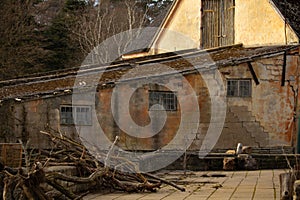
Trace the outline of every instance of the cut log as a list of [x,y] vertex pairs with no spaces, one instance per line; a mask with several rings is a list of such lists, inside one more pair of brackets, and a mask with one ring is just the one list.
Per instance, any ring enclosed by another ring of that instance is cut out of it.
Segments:
[[232,157],[227,157],[223,159],[223,169],[227,171],[235,170],[236,168],[236,158]]

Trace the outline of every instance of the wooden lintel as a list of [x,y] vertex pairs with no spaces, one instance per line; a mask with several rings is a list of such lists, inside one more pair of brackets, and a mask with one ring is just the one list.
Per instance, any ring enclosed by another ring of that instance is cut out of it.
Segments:
[[252,76],[254,81],[255,81],[256,85],[260,85],[258,84],[260,83],[256,74],[251,63],[252,62],[247,62],[249,70],[250,70]]

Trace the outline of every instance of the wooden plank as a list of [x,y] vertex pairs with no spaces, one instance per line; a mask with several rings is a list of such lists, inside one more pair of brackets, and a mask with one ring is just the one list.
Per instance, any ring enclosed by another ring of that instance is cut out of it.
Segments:
[[201,32],[202,38],[202,42],[201,44],[203,48],[209,48],[233,44],[234,42],[234,0],[202,0],[202,11],[203,9]]
[[227,16],[226,16],[227,14],[225,10],[225,3],[224,1],[228,2],[225,0],[220,0],[219,10],[220,16],[220,22],[219,22],[220,24],[219,37],[220,35],[219,40],[219,46],[227,45],[226,44],[226,27],[227,23],[228,19],[227,21]]
[[225,43],[222,45],[230,45],[234,44],[234,18],[235,8],[235,4],[234,0],[225,0],[225,5],[224,9],[225,13],[225,21],[224,25],[225,29],[223,32],[225,36],[226,35]]

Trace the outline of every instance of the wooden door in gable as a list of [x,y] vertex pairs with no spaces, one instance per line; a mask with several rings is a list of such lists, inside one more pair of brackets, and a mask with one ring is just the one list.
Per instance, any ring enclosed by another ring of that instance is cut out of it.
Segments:
[[201,41],[201,47],[205,49],[215,47],[229,45],[234,44],[234,12],[235,4],[234,0],[202,0],[202,10]]

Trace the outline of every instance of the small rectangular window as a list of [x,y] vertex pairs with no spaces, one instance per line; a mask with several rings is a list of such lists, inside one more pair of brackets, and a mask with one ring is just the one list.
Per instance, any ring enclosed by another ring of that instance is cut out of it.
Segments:
[[249,79],[234,79],[230,80],[227,80],[227,96],[232,97],[250,97],[251,95],[251,80]]
[[157,104],[162,105],[166,111],[176,111],[177,109],[177,98],[175,93],[170,91],[149,91],[149,109],[153,106]]
[[61,124],[74,124],[73,120],[72,111],[72,107],[68,107],[64,106],[65,107],[61,107],[61,111],[60,114],[61,114],[60,116]]
[[60,118],[61,124],[68,125],[92,125],[91,112],[91,106],[61,106],[60,111]]

